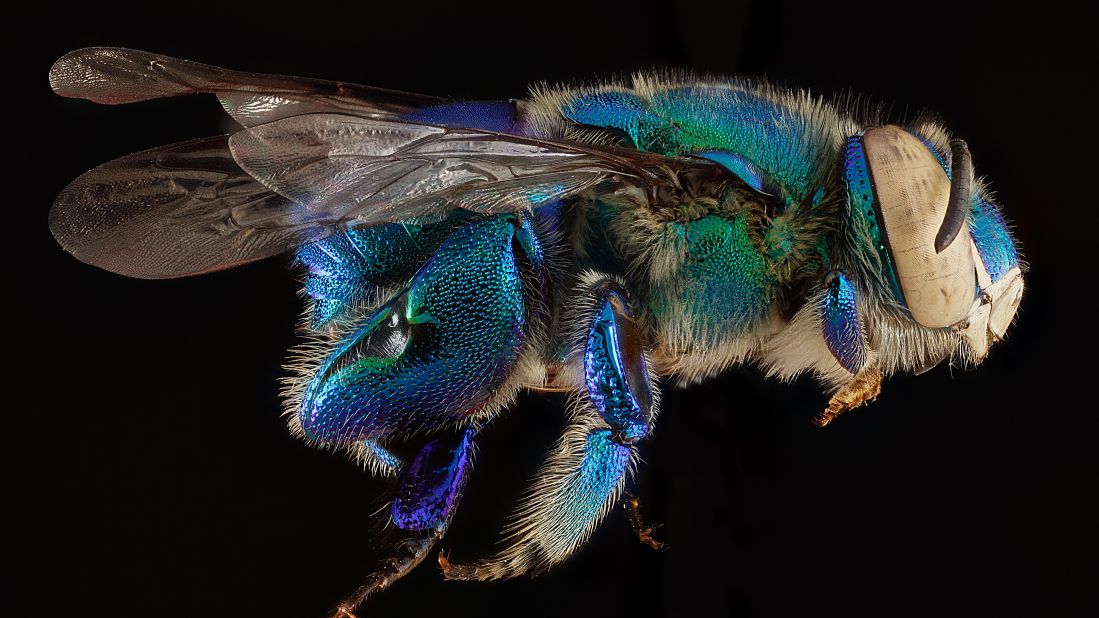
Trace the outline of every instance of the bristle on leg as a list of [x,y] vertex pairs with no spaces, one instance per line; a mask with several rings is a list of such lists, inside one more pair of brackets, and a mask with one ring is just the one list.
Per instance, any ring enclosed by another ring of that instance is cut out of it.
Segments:
[[585,399],[574,407],[571,423],[538,474],[533,485],[515,513],[507,531],[508,547],[492,557],[472,563],[458,563],[441,554],[439,561],[445,578],[455,580],[494,580],[543,571],[564,560],[583,544],[617,501],[636,456],[636,448],[613,441],[613,432]]
[[357,591],[335,609],[330,618],[356,618],[354,612],[372,595],[383,590],[404,576],[421,563],[435,545],[441,535],[436,533],[430,533],[399,542],[394,548],[394,555],[386,559],[381,567],[369,575]]
[[820,427],[824,427],[842,413],[871,401],[880,394],[883,375],[880,369],[875,366],[869,366],[861,371],[845,384],[832,396],[826,409],[814,419],[814,424]]
[[632,529],[642,543],[657,551],[662,551],[666,548],[666,544],[655,539],[652,534],[663,525],[661,524],[645,525],[641,512],[640,500],[635,496],[627,492],[623,501],[623,506]]

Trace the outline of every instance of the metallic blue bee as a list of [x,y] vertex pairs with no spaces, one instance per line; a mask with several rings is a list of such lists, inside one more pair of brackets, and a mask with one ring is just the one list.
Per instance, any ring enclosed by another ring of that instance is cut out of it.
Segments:
[[[569,424],[513,515],[503,550],[488,558],[462,563],[439,557],[446,578],[486,580],[551,568],[579,548],[619,498],[637,460],[636,443],[651,434],[659,405],[658,378],[693,383],[745,362],[783,380],[810,371],[833,393],[819,425],[877,396],[884,375],[923,371],[946,359],[977,365],[1011,324],[1022,296],[1024,264],[986,182],[974,176],[967,147],[930,118],[893,126],[870,114],[759,83],[649,75],[589,88],[535,88],[527,100],[456,101],[328,81],[242,73],[126,49],[94,48],[66,54],[49,73],[58,94],[112,104],[194,93],[213,93],[242,130],[148,150],[106,164],[77,178],[56,200],[49,223],[59,243],[81,260],[123,275],[148,278],[182,277],[217,270],[295,250],[309,303],[303,328],[307,342],[294,351],[285,390],[290,429],[315,445],[345,450],[377,475],[395,478],[390,512],[394,556],[336,611],[343,616],[422,561],[447,531],[475,458],[477,433],[526,390],[566,391],[570,396]],[[642,540],[654,542],[632,514]]]

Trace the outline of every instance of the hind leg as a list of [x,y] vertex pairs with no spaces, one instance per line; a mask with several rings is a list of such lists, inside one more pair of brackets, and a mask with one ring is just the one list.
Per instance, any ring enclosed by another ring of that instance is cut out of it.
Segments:
[[368,576],[358,590],[336,608],[334,616],[354,616],[353,612],[371,595],[383,590],[416,567],[445,534],[463,493],[472,463],[474,429],[466,429],[460,435],[436,439],[424,445],[416,456],[402,471],[397,483],[395,496],[390,509],[390,515],[394,528],[391,555],[384,560],[379,568]]
[[[391,585],[420,563],[445,533],[461,498],[472,458],[474,427],[488,418],[488,413],[506,403],[524,378],[518,368],[520,356],[531,353],[545,315],[532,307],[530,275],[537,273],[527,252],[538,240],[525,233],[522,219],[511,215],[480,219],[453,232],[398,293],[359,322],[318,366],[302,396],[296,419],[303,435],[318,443],[349,448],[364,462],[383,474],[398,473],[395,496],[390,509],[390,555],[334,613],[347,617],[371,595]],[[414,458],[404,463],[385,447],[390,440],[405,441],[441,431],[444,436],[425,443]]]
[[540,319],[524,300],[530,291],[524,282],[523,259],[517,232],[522,229],[511,215],[479,220],[453,232],[401,291],[356,325],[318,366],[303,393],[297,415],[299,428],[308,439],[330,445],[345,445],[366,440],[382,441],[419,435],[449,424],[460,424],[471,414],[490,410],[504,399],[500,391],[517,389],[510,379]]

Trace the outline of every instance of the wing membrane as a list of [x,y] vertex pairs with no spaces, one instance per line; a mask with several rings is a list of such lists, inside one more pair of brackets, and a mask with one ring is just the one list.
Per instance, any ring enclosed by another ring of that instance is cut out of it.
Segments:
[[[126,276],[145,278],[180,277],[218,270],[283,253],[347,227],[408,220],[433,221],[460,207],[480,212],[506,212],[530,208],[546,200],[573,194],[606,177],[610,170],[593,156],[513,141],[507,136],[341,117],[334,119],[310,115],[288,119],[228,136],[205,138],[156,148],[118,159],[83,174],[62,192],[50,213],[50,227],[58,242],[80,260]],[[329,133],[311,133],[302,127],[339,129]],[[354,134],[344,124],[349,122],[363,131]]]
[[329,114],[295,116],[236,133],[228,142],[238,165],[272,190],[314,212],[331,212],[351,225],[399,221],[414,217],[438,216],[458,207],[480,212],[506,212],[524,209],[577,192],[605,178],[612,170],[605,159],[567,147],[506,135]]
[[309,113],[338,112],[369,117],[388,118],[423,107],[444,103],[446,99],[348,83],[315,79],[234,71],[204,64],[131,49],[99,47],[78,50],[65,55],[54,64],[50,72],[50,86],[61,96],[86,99],[103,104],[119,104],[198,93],[216,94],[225,110],[244,127],[253,126],[289,116]]
[[310,214],[293,202],[272,192],[238,167],[229,152],[227,135],[189,141],[144,151],[107,163],[80,176],[61,193],[51,210],[49,224],[55,239],[78,259],[116,273],[139,278],[169,278],[220,270],[285,252],[301,244],[324,237],[336,229],[331,222]]
[[139,51],[113,48],[90,48],[70,53],[56,62],[50,73],[51,86],[61,95],[114,104],[194,93],[214,93],[245,128],[231,136],[205,138],[152,149],[110,162],[79,177],[56,199],[49,222],[57,241],[82,261],[125,275],[144,278],[179,277],[222,269],[282,253],[349,227],[399,221],[430,222],[459,208],[485,213],[520,211],[582,192],[606,180],[637,185],[656,201],[683,191],[679,179],[701,169],[718,169],[707,160],[662,156],[619,147],[548,140],[527,135],[520,115],[513,121],[523,135],[442,126],[417,120],[408,112],[441,103],[444,99],[327,81],[238,72]]

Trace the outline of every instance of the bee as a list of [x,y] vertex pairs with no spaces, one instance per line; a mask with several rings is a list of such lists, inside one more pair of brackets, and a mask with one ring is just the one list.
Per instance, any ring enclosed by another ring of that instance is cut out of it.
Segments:
[[[301,345],[291,352],[284,392],[290,431],[319,447],[342,450],[394,488],[387,514],[391,556],[334,613],[345,616],[423,561],[445,535],[470,475],[478,433],[525,391],[560,391],[568,395],[568,423],[504,530],[504,549],[481,559],[456,562],[440,551],[439,563],[447,579],[488,580],[540,572],[561,562],[582,545],[622,495],[638,462],[637,445],[655,429],[661,379],[686,386],[746,363],[784,381],[806,372],[817,377],[831,397],[816,421],[820,426],[879,396],[884,377],[899,372],[921,373],[947,359],[963,365],[979,364],[1012,323],[1023,293],[1025,264],[988,184],[974,173],[968,147],[928,115],[897,125],[854,101],[830,102],[761,82],[652,73],[589,87],[534,86],[527,98],[502,101],[454,100],[338,82],[238,72],[125,48],[89,48],[62,56],[49,73],[56,93],[111,105],[195,93],[214,94],[240,130],[147,150],[107,163],[79,177],[56,198],[48,224],[60,245],[84,262],[127,276],[153,279],[192,276],[293,251],[307,301]],[[640,539],[659,548],[630,498],[625,503]]]

